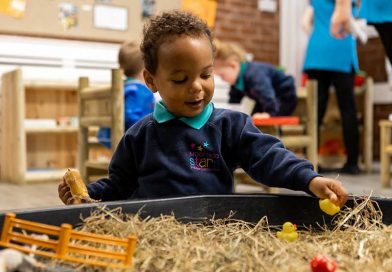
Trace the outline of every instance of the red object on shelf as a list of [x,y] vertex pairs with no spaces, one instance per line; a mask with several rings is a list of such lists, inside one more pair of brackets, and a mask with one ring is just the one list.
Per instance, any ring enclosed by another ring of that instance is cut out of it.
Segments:
[[355,75],[354,81],[354,85],[358,87],[362,86],[364,84],[365,78],[364,76],[360,75],[356,74],[358,75]]
[[308,75],[305,73],[302,74],[301,82],[301,86],[304,87],[305,87],[308,79]]
[[262,118],[252,117],[254,125],[259,126],[270,126],[289,125],[298,125],[299,123],[299,117],[295,116],[278,116],[280,117],[276,117]]
[[334,272],[336,271],[337,265],[335,261],[331,259],[330,259],[325,255],[316,255],[312,260],[310,264],[311,266],[312,272]]

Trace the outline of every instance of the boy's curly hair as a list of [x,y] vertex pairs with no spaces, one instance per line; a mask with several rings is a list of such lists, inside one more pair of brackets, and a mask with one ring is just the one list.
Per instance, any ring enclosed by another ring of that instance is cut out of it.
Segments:
[[124,70],[124,74],[128,77],[134,77],[140,73],[140,72],[144,67],[144,65],[141,50],[140,52],[140,47],[138,42],[134,41],[125,41],[121,46],[118,55],[118,60],[120,68]]
[[145,67],[150,73],[155,74],[158,64],[157,56],[159,47],[165,42],[179,36],[184,35],[192,37],[197,37],[206,36],[211,43],[213,52],[215,49],[213,42],[213,35],[211,30],[210,30],[205,22],[195,15],[189,12],[181,11],[171,11],[169,12],[165,12],[152,18],[149,22],[144,25],[143,34],[144,37],[140,47],[143,55]]

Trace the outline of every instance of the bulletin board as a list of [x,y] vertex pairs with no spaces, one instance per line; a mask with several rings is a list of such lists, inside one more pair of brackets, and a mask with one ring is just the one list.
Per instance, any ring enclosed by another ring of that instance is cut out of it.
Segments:
[[[14,35],[33,36],[49,38],[56,38],[105,42],[122,42],[129,39],[140,39],[144,22],[148,17],[148,13],[146,16],[146,8],[152,8],[150,13],[181,8],[181,0],[69,0],[65,1],[57,0],[0,0],[1,4],[0,9],[0,34]],[[18,8],[17,12],[12,8]]]

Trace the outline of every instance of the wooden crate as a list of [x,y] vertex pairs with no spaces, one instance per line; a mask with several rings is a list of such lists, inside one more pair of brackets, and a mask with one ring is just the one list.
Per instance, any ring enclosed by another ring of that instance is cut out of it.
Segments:
[[1,102],[0,146],[1,144],[0,157],[1,167],[0,180],[21,183],[40,181],[60,180],[67,167],[76,167],[77,147],[77,135],[78,129],[77,125],[72,126],[68,125],[25,127],[25,119],[40,120],[44,119],[57,120],[66,117],[77,117],[78,113],[77,98],[77,83],[30,81],[23,81],[21,70],[15,70],[2,75]]

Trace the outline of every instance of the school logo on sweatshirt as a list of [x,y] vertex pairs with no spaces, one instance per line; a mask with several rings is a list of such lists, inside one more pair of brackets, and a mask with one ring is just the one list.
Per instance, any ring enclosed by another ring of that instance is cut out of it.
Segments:
[[212,151],[211,152],[211,147],[208,141],[204,141],[201,143],[192,142],[190,145],[190,150],[189,154],[190,156],[189,161],[191,169],[193,169],[201,171],[218,171],[219,167],[218,163],[219,163],[220,156],[219,154]]

